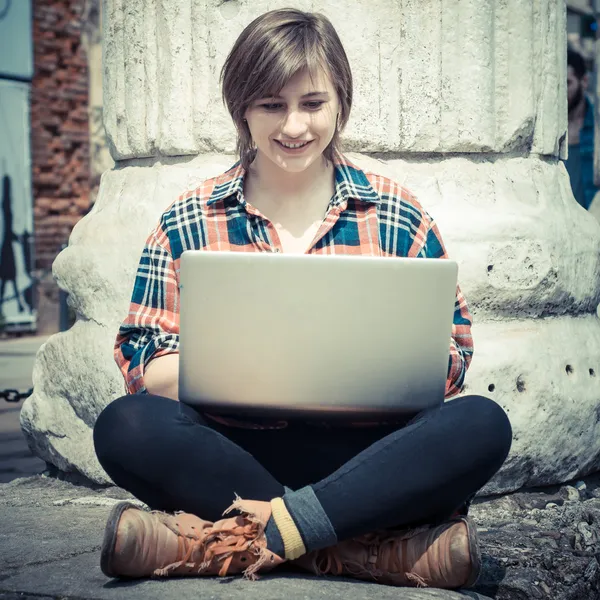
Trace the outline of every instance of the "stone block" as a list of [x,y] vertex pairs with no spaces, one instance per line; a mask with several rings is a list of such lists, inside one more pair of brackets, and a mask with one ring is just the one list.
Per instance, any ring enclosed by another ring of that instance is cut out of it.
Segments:
[[91,321],[80,321],[67,332],[54,335],[39,349],[33,373],[34,393],[24,403],[21,412],[21,426],[33,453],[65,472],[78,472],[99,483],[106,483],[110,481],[97,462],[92,441],[92,426],[100,411],[113,398],[123,394],[124,387],[117,366],[111,358],[111,349],[114,344],[114,331]]
[[544,317],[568,314],[589,314],[595,311],[600,299],[600,227],[595,219],[576,202],[572,194],[567,173],[562,162],[540,158],[499,158],[494,160],[460,157],[398,160],[379,160],[351,153],[347,156],[364,169],[389,176],[410,190],[437,222],[450,256],[460,264],[459,281],[478,319],[517,319],[525,317]]
[[71,234],[68,248],[61,252],[54,262],[53,273],[60,286],[69,293],[71,305],[78,317],[77,323],[68,331],[52,337],[39,350],[33,375],[34,394],[24,402],[21,414],[22,428],[34,453],[63,471],[78,472],[99,483],[108,483],[109,479],[97,462],[92,444],[91,429],[99,413],[107,403],[125,393],[123,378],[114,361],[112,352],[118,328],[128,309],[133,281],[144,242],[164,210],[186,189],[192,189],[203,180],[224,171],[236,161],[232,156],[206,156],[195,160],[192,164],[146,167],[130,167],[106,173],[103,177],[99,196],[91,212],[77,223]]
[[[597,316],[600,225],[576,204],[565,183],[567,175],[555,162],[535,158],[486,161],[455,158],[420,161],[383,161],[357,155],[349,156],[364,168],[390,176],[414,191],[438,222],[451,256],[460,263],[460,283],[475,315],[475,358],[466,379],[466,392],[490,396],[508,411],[516,437],[506,465],[484,491],[495,494],[528,485],[561,483],[600,467],[600,441],[598,402],[600,375],[600,322]],[[130,166],[105,173],[94,209],[73,228],[69,246],[54,262],[54,275],[69,294],[79,322],[68,332],[52,338],[40,350],[34,374],[35,393],[24,404],[21,422],[37,455],[64,470],[78,471],[98,482],[107,481],[92,452],[90,428],[101,409],[124,391],[122,378],[112,359],[112,347],[118,328],[128,308],[135,273],[143,244],[163,211],[186,189],[192,189],[205,178],[221,173],[236,161],[231,155],[205,155],[183,163],[174,159],[168,164],[139,159]]]
[[505,409],[513,427],[513,444],[508,458],[500,471],[483,490],[482,494],[500,493],[526,486],[540,486],[570,481],[581,475],[592,473],[600,469],[600,360],[600,320],[595,314],[586,316],[479,322],[472,328],[476,351],[466,379],[464,393],[484,395],[496,401]]
[[[564,155],[566,132],[566,77],[563,50],[566,33],[566,13],[564,3],[546,2],[456,0],[428,2],[417,0],[383,0],[374,4],[328,2],[317,8],[331,19],[345,46],[353,70],[355,90],[354,109],[344,138],[353,150],[364,152],[447,152],[535,153],[545,155]],[[235,131],[222,104],[218,81],[220,70],[234,40],[252,19],[270,9],[288,7],[286,0],[245,2],[238,0],[213,7],[209,1],[180,0],[175,11],[168,0],[108,0],[105,46],[105,125],[114,160],[145,156],[196,154],[200,152],[233,152]],[[313,10],[311,2],[298,2],[298,9]]]

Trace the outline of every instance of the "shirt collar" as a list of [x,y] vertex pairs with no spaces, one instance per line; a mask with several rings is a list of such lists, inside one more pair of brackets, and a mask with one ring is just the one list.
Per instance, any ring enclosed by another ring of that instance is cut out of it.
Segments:
[[238,161],[226,172],[216,178],[215,185],[211,194],[207,202],[207,206],[211,206],[217,202],[231,197],[235,197],[241,202],[243,198],[243,187],[245,170]]
[[[372,186],[364,172],[341,154],[336,153],[333,160],[335,172],[335,192],[332,205],[337,206],[351,198],[368,203],[380,203],[381,199]],[[212,193],[207,202],[208,207],[218,202],[231,198],[235,198],[243,204],[243,195],[244,179],[246,172],[238,161],[228,171],[217,177]]]
[[367,203],[378,204],[382,200],[373,188],[364,171],[350,161],[341,154],[337,153],[334,157],[335,177],[335,192],[333,204],[338,205],[351,198],[357,200]]

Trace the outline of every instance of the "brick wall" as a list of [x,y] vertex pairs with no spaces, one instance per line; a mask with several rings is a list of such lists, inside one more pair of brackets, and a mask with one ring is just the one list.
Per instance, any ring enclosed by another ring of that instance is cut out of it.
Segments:
[[31,106],[32,148],[32,183],[34,207],[36,268],[42,277],[48,271],[62,244],[66,243],[73,226],[89,210],[90,198],[89,129],[88,114],[88,67],[82,39],[84,25],[82,17],[86,0],[33,0],[34,78],[32,84]]

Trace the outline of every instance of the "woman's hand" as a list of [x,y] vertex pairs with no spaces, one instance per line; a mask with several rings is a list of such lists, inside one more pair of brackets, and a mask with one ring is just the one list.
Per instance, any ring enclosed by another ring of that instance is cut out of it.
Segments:
[[146,367],[143,378],[148,393],[178,400],[179,353],[172,353],[161,356],[150,361]]

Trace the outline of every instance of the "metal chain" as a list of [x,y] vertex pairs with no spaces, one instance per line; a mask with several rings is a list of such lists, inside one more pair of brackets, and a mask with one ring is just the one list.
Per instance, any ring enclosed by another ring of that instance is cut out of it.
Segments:
[[8,389],[0,391],[0,399],[4,399],[5,401],[15,403],[27,398],[33,393],[33,388],[32,388],[26,392],[20,392],[14,389]]

